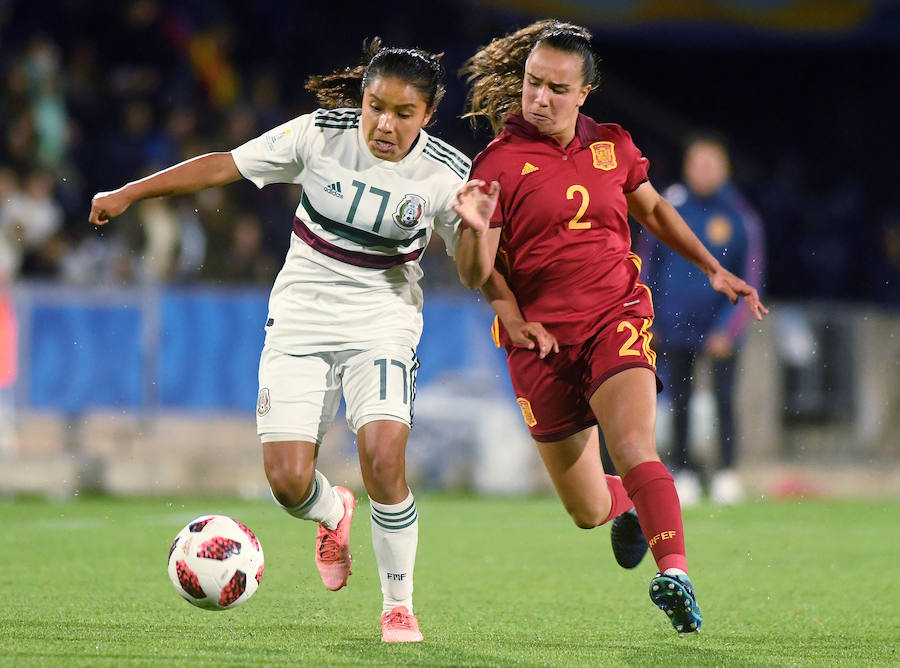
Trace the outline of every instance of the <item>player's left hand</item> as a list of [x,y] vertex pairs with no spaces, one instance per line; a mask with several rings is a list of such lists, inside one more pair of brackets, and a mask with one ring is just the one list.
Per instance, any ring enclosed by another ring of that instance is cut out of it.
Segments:
[[716,290],[726,295],[733,304],[737,304],[742,296],[756,320],[762,320],[763,316],[769,312],[760,300],[757,290],[742,279],[724,269],[721,269],[710,277],[710,284]]
[[541,360],[552,352],[559,352],[559,345],[557,339],[545,329],[540,322],[528,321],[523,321],[509,326],[504,325],[514,345],[537,351]]

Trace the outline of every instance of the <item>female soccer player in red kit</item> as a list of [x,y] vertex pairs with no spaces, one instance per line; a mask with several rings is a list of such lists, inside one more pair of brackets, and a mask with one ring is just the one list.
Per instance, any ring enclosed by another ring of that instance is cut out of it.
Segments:
[[[654,311],[650,291],[639,281],[640,259],[632,253],[628,213],[657,238],[692,261],[708,276],[711,286],[736,302],[742,296],[757,319],[767,312],[754,288],[724,269],[648,181],[648,163],[621,125],[596,122],[579,111],[597,80],[596,60],[585,28],[544,20],[492,42],[465,63],[462,72],[470,84],[467,117],[486,116],[498,137],[474,159],[471,182],[460,191],[455,208],[465,226],[456,256],[460,278],[470,288],[481,288],[499,317],[495,333],[506,351],[511,380],[528,427],[565,508],[579,527],[592,528],[615,518],[637,517],[660,571],[650,583],[650,599],[666,612],[678,633],[697,631],[703,621],[688,574],[680,504],[671,475],[659,459],[655,443],[656,395],[659,388],[650,331]],[[596,425],[602,429],[612,461],[622,478],[604,474]]]

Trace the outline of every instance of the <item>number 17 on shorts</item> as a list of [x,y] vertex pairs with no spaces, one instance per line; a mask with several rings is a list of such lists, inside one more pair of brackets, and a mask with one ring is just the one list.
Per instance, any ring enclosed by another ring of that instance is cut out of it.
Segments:
[[362,351],[354,350],[321,352],[291,356],[265,347],[261,356],[259,378],[259,396],[257,404],[257,430],[264,440],[301,440],[320,444],[336,416],[342,394],[345,400],[348,425],[355,434],[364,423],[379,419],[390,419],[411,425],[415,392],[415,381],[419,363],[414,350],[397,345],[380,347],[376,350]]
[[392,346],[356,354],[347,364],[343,379],[345,401],[347,406],[347,417],[350,427],[355,431],[364,424],[375,419],[392,419],[412,425],[416,378],[420,362],[412,349],[399,346]]

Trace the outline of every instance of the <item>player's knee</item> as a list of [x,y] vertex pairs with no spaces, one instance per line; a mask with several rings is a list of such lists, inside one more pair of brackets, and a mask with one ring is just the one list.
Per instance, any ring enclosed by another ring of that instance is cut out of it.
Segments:
[[582,529],[591,529],[601,525],[605,522],[609,514],[610,509],[608,504],[604,507],[600,505],[592,507],[566,508],[576,526]]
[[607,442],[607,447],[620,475],[624,475],[629,470],[638,464],[647,461],[658,460],[658,454],[653,436],[636,430],[621,435],[613,441]]
[[312,481],[310,475],[306,475],[301,471],[282,462],[271,462],[266,465],[265,472],[273,495],[280,504],[287,507],[293,507],[302,502],[308,495],[310,485]]
[[395,503],[406,497],[409,492],[405,479],[405,468],[403,458],[383,454],[371,457],[364,469],[364,480],[367,491],[372,498],[384,503]]
[[389,487],[403,482],[405,474],[405,470],[403,460],[395,456],[387,455],[377,455],[372,458],[370,465],[373,481],[381,487]]

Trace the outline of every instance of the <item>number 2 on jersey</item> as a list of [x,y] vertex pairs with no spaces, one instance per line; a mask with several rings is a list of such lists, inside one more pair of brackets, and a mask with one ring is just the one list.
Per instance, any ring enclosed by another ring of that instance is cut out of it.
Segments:
[[581,204],[579,209],[575,216],[568,222],[568,229],[591,229],[591,222],[581,220],[588,208],[590,199],[588,190],[582,185],[574,184],[569,187],[566,193],[567,200],[573,200],[576,194],[581,195]]

